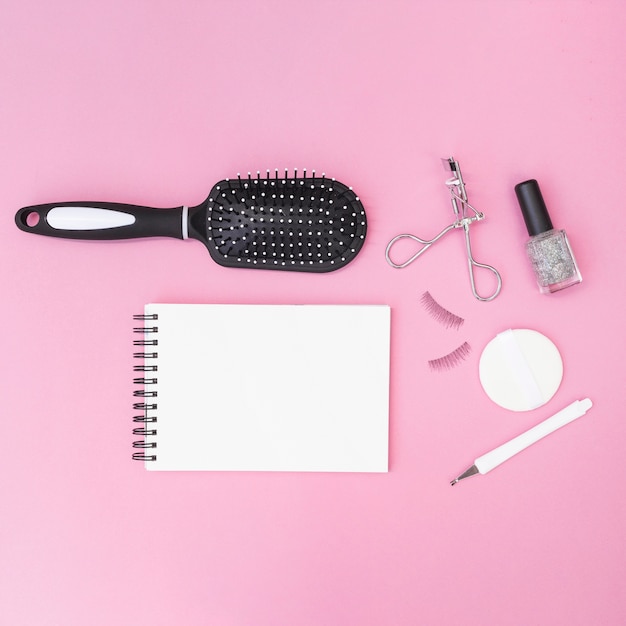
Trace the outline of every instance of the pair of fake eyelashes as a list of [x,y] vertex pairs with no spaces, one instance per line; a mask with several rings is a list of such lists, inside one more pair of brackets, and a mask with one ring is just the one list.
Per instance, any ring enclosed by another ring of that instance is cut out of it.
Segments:
[[[421,297],[421,301],[427,312],[438,322],[446,327],[458,330],[464,324],[464,319],[445,308],[436,301],[427,290]],[[436,371],[448,370],[458,365],[467,358],[471,351],[470,344],[466,341],[450,353],[435,359],[429,360],[428,364],[431,370]]]

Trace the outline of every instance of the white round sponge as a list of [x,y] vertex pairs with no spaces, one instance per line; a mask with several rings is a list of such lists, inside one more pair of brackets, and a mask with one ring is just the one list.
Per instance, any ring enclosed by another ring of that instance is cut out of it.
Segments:
[[479,363],[479,376],[481,384],[489,398],[501,407],[514,411],[528,411],[543,405],[551,399],[559,387],[563,376],[563,363],[560,353],[552,341],[537,331],[526,329],[509,329],[499,334],[487,344],[481,355]]

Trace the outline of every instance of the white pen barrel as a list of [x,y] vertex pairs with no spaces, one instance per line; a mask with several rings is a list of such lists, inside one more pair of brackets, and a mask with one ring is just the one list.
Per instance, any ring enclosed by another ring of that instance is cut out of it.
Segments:
[[554,415],[532,428],[513,439],[475,460],[475,465],[481,474],[485,474],[513,456],[553,432],[585,414],[592,405],[591,400],[587,398],[575,401]]

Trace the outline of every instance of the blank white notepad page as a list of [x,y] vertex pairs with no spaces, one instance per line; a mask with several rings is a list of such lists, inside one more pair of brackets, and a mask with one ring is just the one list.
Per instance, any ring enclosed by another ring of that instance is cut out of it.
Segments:
[[152,304],[145,306],[146,315],[157,314],[158,359],[155,436],[148,439],[156,442],[156,461],[146,461],[147,470],[237,470],[276,471],[385,472],[388,468],[388,428],[390,308],[376,305],[234,305]]

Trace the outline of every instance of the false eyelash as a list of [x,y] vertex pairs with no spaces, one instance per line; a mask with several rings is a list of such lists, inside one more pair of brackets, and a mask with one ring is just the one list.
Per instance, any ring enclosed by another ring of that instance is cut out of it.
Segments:
[[443,324],[447,328],[452,328],[459,329],[464,322],[463,318],[451,312],[440,305],[427,290],[421,297],[421,301],[429,314],[437,321]]
[[471,346],[466,342],[465,342],[457,348],[455,350],[444,356],[433,360],[429,360],[428,363],[431,370],[438,371],[448,370],[460,364],[471,352]]

